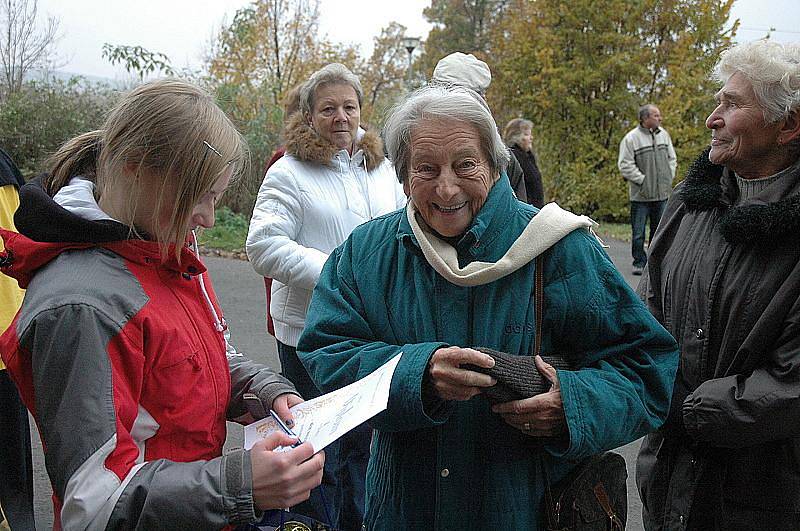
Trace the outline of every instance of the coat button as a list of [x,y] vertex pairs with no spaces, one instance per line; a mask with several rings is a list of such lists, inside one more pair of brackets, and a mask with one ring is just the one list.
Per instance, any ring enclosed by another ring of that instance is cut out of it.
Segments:
[[705,336],[704,330],[702,328],[698,328],[695,333],[695,335],[698,340],[702,340]]
[[441,477],[445,478],[449,476],[449,469],[445,468],[443,469],[442,469],[440,473]]

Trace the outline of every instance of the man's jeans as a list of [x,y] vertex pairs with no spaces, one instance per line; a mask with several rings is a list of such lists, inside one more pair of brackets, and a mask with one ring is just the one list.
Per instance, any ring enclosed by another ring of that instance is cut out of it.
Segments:
[[[360,530],[363,521],[365,504],[365,481],[371,435],[371,428],[366,424],[362,424],[325,448],[325,463],[322,486],[327,507],[323,507],[321,498],[318,492],[312,490],[311,499],[293,508],[295,512],[309,516],[343,531]],[[298,357],[295,348],[278,342],[278,351],[283,375],[293,383],[302,397],[306,400],[319,396],[321,392],[313,382]],[[327,508],[330,518],[326,513]]]
[[631,201],[630,207],[632,234],[632,245],[633,267],[644,267],[647,262],[647,258],[644,248],[645,228],[647,219],[649,218],[650,224],[650,229],[648,242],[651,242],[664,210],[667,200],[649,202]]

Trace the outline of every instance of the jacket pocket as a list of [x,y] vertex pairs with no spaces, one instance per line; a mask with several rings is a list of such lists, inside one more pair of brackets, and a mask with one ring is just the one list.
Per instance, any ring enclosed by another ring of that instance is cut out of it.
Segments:
[[159,360],[154,369],[159,372],[171,369],[179,368],[184,365],[194,370],[201,370],[198,359],[198,349],[196,348],[187,346],[187,347],[173,351],[173,353],[165,353]]
[[763,509],[784,513],[800,513],[800,470],[798,466],[800,448],[794,439],[773,442],[738,450],[731,450],[725,458],[726,465],[723,493],[727,505]]
[[672,333],[673,329],[673,324],[672,319],[673,313],[672,306],[673,302],[672,297],[673,290],[672,287],[671,270],[662,270],[664,277],[663,285],[664,287],[661,296],[661,305],[663,313],[663,326]]
[[659,430],[646,436],[641,445],[637,458],[635,470],[637,487],[643,507],[643,518],[652,523],[662,520],[667,501],[671,468],[671,455],[662,432]]
[[299,328],[303,327],[311,300],[312,291],[305,289],[281,284],[272,294],[271,309],[273,319],[290,326]]
[[[200,419],[208,417],[208,413],[203,411],[216,402],[213,392],[213,386],[209,379],[208,368],[201,350],[192,346],[184,346],[162,355],[146,379],[147,394],[153,402],[147,409],[161,412],[175,422],[174,426],[178,429],[189,427],[193,418]],[[170,429],[165,424],[164,429]]]

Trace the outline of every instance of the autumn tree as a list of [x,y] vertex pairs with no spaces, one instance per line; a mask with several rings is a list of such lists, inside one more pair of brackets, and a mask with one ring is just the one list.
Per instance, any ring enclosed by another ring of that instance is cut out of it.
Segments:
[[407,52],[402,46],[402,40],[406,32],[406,27],[396,22],[392,22],[381,30],[381,34],[374,38],[374,44],[371,56],[360,66],[358,72],[364,93],[364,101],[361,120],[374,126],[381,126],[388,110],[405,92],[405,80],[407,69]]
[[223,28],[215,41],[209,57],[209,72],[212,79],[219,83],[232,84],[258,90],[269,97],[270,103],[279,105],[283,96],[290,88],[306,79],[322,62],[324,53],[335,47],[330,43],[317,39],[319,12],[319,0],[256,0],[248,6],[237,11],[230,25]]
[[318,37],[319,0],[256,0],[236,12],[231,23],[221,28],[207,53],[208,80],[221,105],[242,130],[250,146],[252,157],[252,173],[246,176],[225,200],[235,212],[249,212],[264,174],[264,165],[271,153],[279,144],[283,118],[281,105],[285,95],[293,86],[306,80],[313,71],[331,61],[342,62],[352,68],[358,60],[358,53],[350,46],[335,44]]
[[534,121],[534,140],[549,197],[570,209],[602,218],[623,220],[627,217],[627,190],[616,167],[619,142],[626,131],[637,123],[637,108],[644,102],[658,103],[679,153],[679,173],[708,140],[701,124],[709,110],[708,104],[714,91],[708,83],[708,71],[721,50],[728,45],[733,32],[723,30],[733,0],[598,0],[588,1],[540,0],[530,1],[516,0],[509,9],[515,14],[494,30],[494,79],[489,92],[490,104],[503,120],[522,115]]
[[[656,102],[665,114],[665,127],[669,128],[678,157],[685,168],[709,142],[709,133],[705,125],[705,120],[712,110],[713,95],[719,88],[709,75],[722,49],[728,46],[739,25],[738,19],[728,32],[723,32],[721,21],[727,20],[734,0],[679,2],[687,5],[685,9],[677,10],[678,1],[674,0],[654,3],[646,15],[647,24],[653,37],[645,51],[649,56],[648,65],[648,79],[636,88],[641,100]],[[679,32],[669,31],[674,27],[684,28]],[[684,176],[678,174],[678,181]],[[676,18],[676,12],[680,14],[680,18]]]
[[49,16],[41,27],[38,18],[38,0],[0,0],[0,66],[2,66],[2,81],[8,93],[20,92],[26,74],[33,69],[47,67],[56,57],[55,45],[58,39],[59,20]]
[[491,55],[495,29],[504,19],[510,0],[432,0],[430,6],[424,9],[423,15],[432,27],[426,39],[424,50],[417,62],[418,66],[429,79],[438,60],[444,56],[456,51],[474,54],[485,59]]

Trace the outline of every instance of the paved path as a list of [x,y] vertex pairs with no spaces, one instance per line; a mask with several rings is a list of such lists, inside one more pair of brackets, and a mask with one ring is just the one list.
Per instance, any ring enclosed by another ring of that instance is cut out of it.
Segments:
[[[206,256],[205,261],[208,267],[231,330],[233,342],[239,350],[256,360],[275,368],[279,366],[274,339],[265,332],[264,288],[262,279],[256,275],[247,262]],[[34,428],[32,436],[34,442],[35,500],[37,529],[43,530],[52,528],[52,506],[50,500],[51,492],[45,470],[38,435]],[[628,463],[629,509],[628,530],[641,531],[641,504],[634,486],[635,468],[635,456],[641,441],[636,441],[619,449]],[[605,241],[610,247],[607,251],[628,282],[635,287],[639,277],[630,275],[630,244],[610,239]],[[226,447],[241,446],[241,427],[229,423],[229,435]]]

